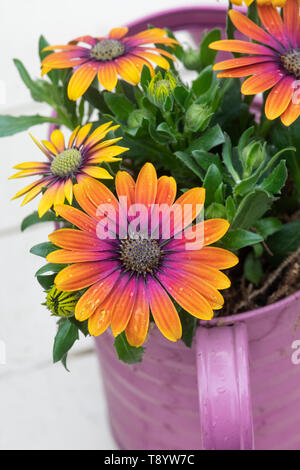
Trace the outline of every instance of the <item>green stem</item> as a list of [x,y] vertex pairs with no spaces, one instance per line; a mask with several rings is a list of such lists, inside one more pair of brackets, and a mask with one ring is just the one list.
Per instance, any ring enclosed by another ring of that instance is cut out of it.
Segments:
[[268,135],[271,128],[273,124],[273,121],[266,119],[262,122],[261,129],[259,133],[260,137],[261,137],[265,139],[267,135]]

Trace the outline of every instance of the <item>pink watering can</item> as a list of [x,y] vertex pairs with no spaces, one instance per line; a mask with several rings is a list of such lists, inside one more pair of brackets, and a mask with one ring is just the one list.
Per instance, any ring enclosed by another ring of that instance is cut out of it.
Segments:
[[[182,342],[172,343],[167,340],[154,328],[150,333],[146,345],[146,351],[142,364],[126,365],[117,359],[112,336],[108,333],[96,339],[106,392],[112,430],[120,449],[169,450],[214,449],[300,449],[300,319],[300,292],[272,305],[246,313],[199,323],[192,348],[187,348]],[[178,9],[149,17],[130,25],[130,31],[134,33],[147,28],[148,24],[160,27],[168,27],[174,30],[189,30],[197,39],[203,29],[225,28],[225,13],[224,9],[198,7]]]
[[209,325],[199,324],[192,349],[187,348],[182,342],[172,343],[165,339],[158,330],[152,329],[147,342],[142,364],[126,365],[117,359],[112,336],[108,333],[96,339],[106,393],[112,430],[116,441],[121,449],[168,450],[213,449],[300,449],[300,327],[300,291],[293,295],[272,305],[253,311],[210,321]]

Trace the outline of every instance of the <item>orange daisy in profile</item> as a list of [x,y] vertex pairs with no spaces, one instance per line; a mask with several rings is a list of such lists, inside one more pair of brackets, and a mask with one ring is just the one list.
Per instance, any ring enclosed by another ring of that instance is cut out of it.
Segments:
[[240,13],[234,10],[229,11],[230,18],[237,29],[248,37],[256,41],[256,43],[237,40],[223,40],[210,43],[210,48],[218,50],[249,54],[248,56],[228,60],[215,64],[214,70],[224,70],[217,76],[222,77],[243,77],[252,76],[243,82],[241,90],[244,95],[251,95],[261,93],[272,88],[266,100],[265,111],[267,118],[271,120],[280,117],[283,124],[289,126],[300,116],[300,100],[295,92],[297,81],[300,77],[300,29],[298,0],[287,0],[283,8],[283,21],[276,8],[272,6],[258,5],[258,12],[265,31]]
[[43,51],[55,51],[42,60],[42,76],[53,69],[76,68],[68,84],[68,95],[71,100],[76,100],[83,95],[97,75],[100,84],[106,89],[110,91],[115,88],[119,76],[135,86],[139,83],[142,69],[144,65],[148,66],[153,75],[154,70],[151,62],[168,71],[169,63],[163,56],[174,60],[173,56],[166,51],[157,47],[149,47],[149,44],[157,43],[172,46],[178,42],[168,37],[163,29],[155,28],[147,30],[131,36],[127,35],[128,27],[113,28],[107,37],[101,37],[83,36],[73,40],[68,45],[48,46]]
[[[284,6],[287,0],[256,0],[256,3],[258,5],[273,5],[273,7],[280,7]],[[235,5],[239,6],[243,5],[244,2],[247,7],[249,7],[255,0],[231,0],[231,3]]]
[[17,165],[14,169],[22,170],[9,178],[11,179],[39,175],[39,179],[27,186],[16,194],[13,199],[26,195],[22,203],[24,205],[40,194],[44,188],[45,189],[38,208],[39,214],[41,218],[54,204],[63,204],[66,198],[70,204],[72,204],[73,194],[73,186],[74,182],[81,182],[84,178],[89,177],[100,179],[112,179],[112,177],[106,169],[99,167],[99,164],[103,162],[112,162],[119,161],[121,158],[114,158],[129,149],[114,144],[122,138],[116,138],[108,140],[103,140],[107,133],[118,128],[120,126],[111,126],[112,122],[108,122],[100,126],[90,134],[92,123],[87,124],[82,127],[78,126],[71,135],[67,147],[61,130],[54,130],[51,135],[50,141],[42,141],[42,145],[31,136],[35,143],[46,156],[48,160],[47,162],[28,162]]
[[[79,229],[63,229],[56,231],[49,236],[50,241],[60,249],[49,254],[47,260],[51,263],[69,263],[57,276],[54,283],[61,291],[76,291],[88,288],[76,305],[75,316],[78,321],[88,320],[89,334],[99,336],[110,326],[114,337],[125,331],[128,342],[137,347],[144,343],[148,331],[150,310],[157,326],[164,336],[173,342],[181,339],[182,325],[171,297],[187,312],[199,319],[210,320],[213,316],[213,310],[222,308],[224,300],[218,290],[228,288],[231,282],[220,270],[234,266],[238,261],[237,257],[227,250],[207,246],[222,238],[230,224],[224,219],[212,219],[190,226],[182,211],[186,207],[191,208],[191,220],[195,220],[203,207],[206,191],[202,188],[192,188],[175,200],[178,186],[172,177],[163,176],[158,179],[153,165],[147,162],[141,170],[136,181],[126,172],[120,170],[116,176],[116,189],[119,200],[99,181],[86,179],[81,185],[76,185],[74,189],[77,202],[84,211],[65,205],[55,207],[58,214]],[[99,227],[103,222],[101,207],[108,204],[113,208],[119,222],[106,238],[99,236]],[[145,208],[146,216],[139,221],[138,229],[123,230],[125,221],[132,220],[131,208],[135,205]],[[201,244],[192,249],[187,243],[200,227],[202,234]],[[163,223],[172,212],[169,235],[164,237]],[[162,213],[157,217],[156,207],[162,207]],[[155,229],[149,231],[149,225]]]

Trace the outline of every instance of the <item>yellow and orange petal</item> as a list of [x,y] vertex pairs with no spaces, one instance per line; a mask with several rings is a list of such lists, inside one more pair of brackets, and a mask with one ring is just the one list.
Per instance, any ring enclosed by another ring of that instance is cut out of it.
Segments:
[[[139,238],[130,230],[124,238],[119,238],[121,226],[115,225],[114,237],[100,239],[98,231],[103,216],[98,209],[99,205],[110,203],[115,209],[116,214],[120,214],[125,210],[129,211],[131,205],[137,203],[145,205],[150,222],[154,212],[153,205],[162,204],[168,211],[176,206],[182,209],[187,204],[191,205],[193,219],[199,215],[199,207],[203,207],[205,196],[204,188],[193,188],[176,200],[176,182],[172,177],[162,176],[158,179],[155,169],[149,162],[140,170],[136,183],[131,175],[123,171],[118,172],[116,176],[116,190],[119,199],[128,198],[127,205],[118,201],[108,188],[98,181],[88,179],[75,187],[75,195],[78,203],[85,212],[65,205],[59,205],[55,207],[56,212],[67,221],[76,225],[77,229],[60,229],[49,236],[50,241],[60,249],[49,254],[47,260],[52,263],[70,264],[56,276],[55,283],[60,290],[73,291],[88,288],[77,303],[75,315],[79,321],[87,320],[90,334],[96,336],[101,334],[110,326],[114,337],[125,331],[128,342],[133,346],[138,347],[144,343],[148,332],[150,311],[158,328],[166,338],[172,341],[180,340],[182,333],[182,326],[173,301],[177,302],[186,312],[200,319],[210,320],[214,310],[222,308],[224,300],[219,290],[230,287],[230,280],[220,270],[234,266],[238,261],[236,256],[224,249],[208,246],[223,237],[229,227],[228,221],[221,219],[213,219],[201,222],[191,228],[185,229],[185,224],[181,226],[182,234],[181,238],[152,239],[147,231]],[[201,246],[191,250],[186,247],[186,242],[191,240],[200,226],[202,233]],[[183,217],[178,215],[171,229],[176,231]],[[148,258],[145,253],[151,253]]]
[[[268,119],[272,120],[280,117],[284,125],[289,126],[299,117],[299,105],[295,96],[295,89],[299,75],[297,65],[300,60],[300,27],[299,0],[289,0],[282,2],[261,1],[257,2],[259,16],[264,29],[236,10],[230,10],[229,15],[236,28],[243,34],[256,42],[252,42],[237,40],[223,40],[214,42],[209,45],[212,49],[247,54],[251,55],[221,62],[214,65],[214,70],[218,71],[218,77],[242,78],[249,77],[243,83],[241,88],[242,94],[251,95],[260,93],[270,90],[265,105],[265,112]],[[283,19],[278,11],[274,6],[283,6]]]
[[[111,91],[115,88],[119,77],[133,85],[140,83],[141,72],[144,65],[148,67],[151,74],[155,74],[152,63],[168,70],[170,65],[167,59],[174,60],[174,56],[167,51],[158,47],[151,47],[151,44],[161,44],[173,47],[178,41],[166,36],[165,30],[157,28],[147,30],[129,37],[127,28],[113,28],[107,37],[99,37],[83,36],[71,41],[68,45],[48,46],[43,50],[52,52],[42,60],[42,76],[54,69],[74,68],[74,72],[68,85],[68,95],[71,100],[76,100],[84,94],[96,77],[104,89]],[[111,47],[107,48],[109,43]]]
[[92,123],[77,127],[73,132],[67,145],[63,134],[59,129],[55,129],[52,133],[49,141],[45,140],[41,144],[32,137],[35,143],[47,158],[47,162],[25,162],[14,167],[18,172],[10,178],[21,178],[29,176],[39,176],[38,180],[30,184],[16,194],[13,199],[25,196],[22,205],[27,203],[44,191],[38,208],[40,218],[54,206],[63,204],[66,200],[72,205],[74,192],[74,184],[81,183],[85,180],[112,179],[113,178],[107,170],[99,165],[105,162],[116,162],[121,160],[120,155],[130,149],[115,144],[122,138],[103,140],[110,131],[116,130],[119,126],[113,126],[111,121],[98,127],[92,132]]

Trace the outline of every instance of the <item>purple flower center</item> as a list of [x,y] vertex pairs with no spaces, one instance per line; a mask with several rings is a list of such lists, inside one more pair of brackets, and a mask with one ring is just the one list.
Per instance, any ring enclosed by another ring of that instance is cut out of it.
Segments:
[[120,56],[124,54],[125,50],[125,46],[121,41],[110,39],[99,40],[95,46],[91,48],[90,55],[93,58],[99,61],[109,61]]
[[144,275],[149,272],[151,273],[157,269],[159,265],[161,258],[162,253],[159,245],[157,241],[155,240],[144,238],[139,238],[133,239],[129,238],[121,241],[121,259],[126,270],[129,270]]
[[281,57],[284,68],[289,72],[293,74],[296,78],[300,78],[300,50],[293,50]]

